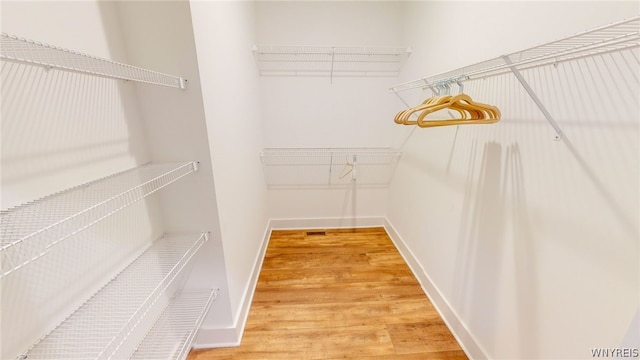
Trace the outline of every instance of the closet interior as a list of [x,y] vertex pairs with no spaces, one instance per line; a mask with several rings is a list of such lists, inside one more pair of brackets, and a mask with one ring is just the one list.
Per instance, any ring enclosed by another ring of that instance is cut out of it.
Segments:
[[[579,4],[529,3],[517,4],[421,2],[343,2],[330,5],[320,2],[109,2],[7,2],[2,4],[2,209],[0,221],[1,358],[12,359],[186,359],[190,349],[239,345],[271,229],[383,226],[469,358],[586,357],[592,347],[638,348],[639,212],[640,17],[632,2],[594,2],[592,11]],[[494,11],[509,15],[513,34],[505,34],[499,22],[482,27],[445,25],[445,14],[458,13],[461,19]],[[539,32],[532,27],[544,18],[550,25]],[[562,13],[576,13],[570,22]]]

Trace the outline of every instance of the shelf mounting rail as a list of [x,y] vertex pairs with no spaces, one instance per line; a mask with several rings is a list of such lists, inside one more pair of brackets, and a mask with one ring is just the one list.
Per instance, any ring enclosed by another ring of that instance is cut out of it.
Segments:
[[394,47],[365,47],[331,46],[287,46],[255,45],[252,49],[258,70],[261,76],[329,76],[332,82],[334,77],[374,77],[397,76],[412,52],[412,48]]
[[593,56],[633,49],[640,46],[640,15],[631,18],[603,26],[555,41],[491,59],[444,73],[399,84],[390,88],[389,91],[397,94],[400,92],[413,89],[426,89],[455,83],[459,84],[463,81],[483,79],[504,74],[513,73],[556,132],[556,140],[560,140],[563,134],[557,123],[522,75],[521,71],[565,62]]
[[4,60],[39,65],[49,68],[53,68],[82,73],[98,76],[184,89],[186,88],[186,80],[181,77],[133,66],[55,46],[7,34],[1,32],[0,59]]

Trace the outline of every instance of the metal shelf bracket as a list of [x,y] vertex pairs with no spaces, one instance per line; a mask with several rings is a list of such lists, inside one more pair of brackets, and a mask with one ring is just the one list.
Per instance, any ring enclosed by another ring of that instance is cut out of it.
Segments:
[[518,69],[514,66],[512,61],[508,55],[501,56],[507,65],[508,65],[511,71],[523,87],[527,93],[542,113],[551,126],[553,127],[556,133],[554,140],[558,141],[562,139],[563,133],[559,126],[553,117],[544,105],[535,92],[524,78]]

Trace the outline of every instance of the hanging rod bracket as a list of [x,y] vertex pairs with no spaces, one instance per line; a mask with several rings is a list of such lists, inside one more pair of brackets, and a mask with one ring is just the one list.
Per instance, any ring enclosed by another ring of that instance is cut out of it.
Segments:
[[511,71],[512,72],[539,109],[556,132],[555,140],[559,140],[563,138],[563,133],[559,126],[553,117],[544,105],[535,92],[524,78],[512,61],[508,55],[501,56],[505,62],[508,66]]
[[469,78],[469,77],[465,75],[461,75],[453,80],[458,85],[460,94],[464,93],[464,86],[462,82],[464,80],[470,79]]

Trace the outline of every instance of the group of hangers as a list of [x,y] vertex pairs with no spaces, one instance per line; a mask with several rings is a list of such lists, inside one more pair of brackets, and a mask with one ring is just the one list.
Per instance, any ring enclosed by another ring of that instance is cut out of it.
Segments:
[[[417,125],[420,127],[430,127],[454,125],[477,124],[490,124],[500,121],[501,114],[498,108],[494,106],[473,101],[470,96],[461,92],[460,94],[454,95],[438,95],[429,98],[424,101],[420,105],[400,111],[394,118],[395,123],[406,125]],[[444,109],[454,111],[458,113],[459,117],[451,119],[427,119],[428,115]],[[417,118],[412,120],[411,118],[413,114],[418,114]],[[444,84],[444,88],[448,90],[448,84]],[[433,91],[437,94],[441,91]]]

